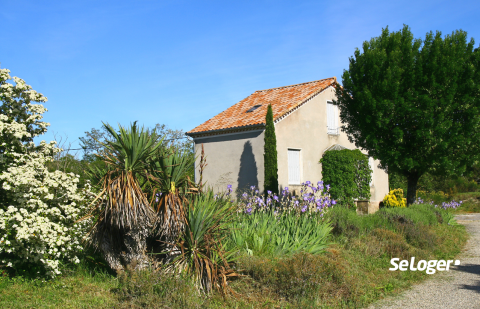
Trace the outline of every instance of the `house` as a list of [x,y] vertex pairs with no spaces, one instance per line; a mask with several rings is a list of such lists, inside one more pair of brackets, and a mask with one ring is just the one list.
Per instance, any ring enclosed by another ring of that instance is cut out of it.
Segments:
[[[282,188],[288,186],[291,191],[300,187],[301,183],[307,181],[318,182],[322,177],[320,160],[325,150],[354,149],[355,145],[349,142],[347,136],[338,128],[341,126],[338,107],[331,102],[335,99],[335,90],[336,78],[334,77],[305,83],[257,91],[214,117],[186,133],[194,140],[196,153],[200,154],[203,144],[207,165],[203,172],[203,181],[217,191],[224,191],[229,184],[240,191],[254,185],[263,191],[264,171],[264,140],[265,118],[268,105],[272,104],[277,142],[278,170],[278,181]],[[371,186],[371,206],[376,208],[388,191],[388,174],[376,166],[380,163],[370,158],[369,162],[373,172]],[[195,176],[197,180],[200,172],[197,168]]]

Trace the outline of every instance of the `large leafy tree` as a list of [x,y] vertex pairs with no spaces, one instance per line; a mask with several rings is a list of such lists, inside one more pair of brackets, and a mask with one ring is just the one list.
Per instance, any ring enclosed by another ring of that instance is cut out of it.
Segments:
[[367,150],[369,155],[379,159],[382,167],[404,175],[408,181],[407,204],[414,202],[418,179],[422,174],[429,172],[433,174],[459,174],[466,170],[480,154],[480,51],[474,48],[474,40],[467,41],[467,33],[460,30],[444,37],[439,32],[426,34],[425,40],[414,39],[409,27],[405,25],[401,31],[391,33],[386,27],[380,36],[364,42],[362,52],[358,48],[350,59],[349,69],[343,72],[343,87],[337,84],[336,91],[341,120],[346,124],[341,128],[356,146]]
[[269,105],[267,110],[266,119],[266,127],[264,135],[264,188],[265,192],[270,191],[278,194],[278,169],[277,156],[276,139],[274,123],[273,118],[273,111],[271,105]]

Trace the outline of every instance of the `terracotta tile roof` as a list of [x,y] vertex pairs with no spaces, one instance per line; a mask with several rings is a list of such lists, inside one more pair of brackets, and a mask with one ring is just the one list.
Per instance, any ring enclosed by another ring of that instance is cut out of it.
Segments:
[[[237,103],[226,110],[188,132],[187,135],[193,135],[215,131],[231,130],[243,128],[262,126],[264,125],[268,104],[272,105],[274,120],[281,118],[306,101],[336,82],[336,77],[293,85],[257,91],[248,97]],[[252,112],[246,112],[257,105],[261,105]]]

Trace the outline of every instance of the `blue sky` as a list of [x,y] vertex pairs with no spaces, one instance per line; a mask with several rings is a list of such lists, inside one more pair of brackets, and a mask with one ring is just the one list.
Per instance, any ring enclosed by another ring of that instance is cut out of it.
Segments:
[[405,24],[410,26],[415,37],[423,38],[427,32],[439,30],[446,35],[457,29],[467,30],[469,37],[476,38],[476,47],[480,42],[480,1],[461,1],[454,4],[450,1],[119,1],[0,1],[0,24],[2,31],[0,47],[0,67],[11,69],[11,75],[21,77],[36,90],[47,96],[49,100],[45,105],[49,110],[44,119],[51,124],[48,133],[40,138],[48,141],[53,139],[53,133],[69,139],[73,147],[78,147],[78,139],[92,128],[101,128],[101,122],[128,124],[136,120],[149,127],[162,123],[174,129],[190,130],[257,90],[305,82],[335,76],[340,79],[342,73],[348,66],[348,59],[362,42],[379,35],[384,27],[397,32]]

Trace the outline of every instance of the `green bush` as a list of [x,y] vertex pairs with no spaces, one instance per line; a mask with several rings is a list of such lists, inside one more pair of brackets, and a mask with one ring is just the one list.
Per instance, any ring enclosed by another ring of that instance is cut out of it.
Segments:
[[[474,192],[480,191],[480,185],[470,177],[462,176],[433,175],[429,173],[425,173],[420,178],[418,182],[417,190],[428,192],[437,192],[441,191],[452,195],[457,193]],[[389,185],[390,189],[399,188],[403,189],[405,193],[407,190],[407,180],[405,176],[397,173],[389,172]]]
[[330,193],[332,198],[344,205],[351,207],[355,205],[354,199],[364,199],[369,200],[371,195],[370,192],[371,170],[368,163],[368,158],[357,149],[353,150],[344,149],[338,151],[334,150],[325,152],[320,162],[322,165],[322,177],[325,184],[329,184],[331,187]]
[[358,216],[354,210],[337,207],[332,208],[327,214],[327,217],[331,222],[333,229],[333,234],[338,235],[355,236],[361,234],[367,234],[377,228],[396,231],[403,229],[407,226],[414,228],[418,225],[432,226],[440,224],[448,224],[452,218],[452,214],[447,211],[429,204],[413,204],[407,208],[382,208],[374,214],[366,216]]

